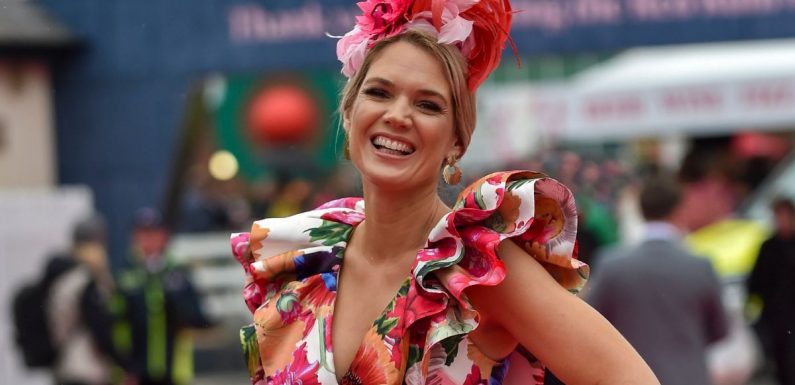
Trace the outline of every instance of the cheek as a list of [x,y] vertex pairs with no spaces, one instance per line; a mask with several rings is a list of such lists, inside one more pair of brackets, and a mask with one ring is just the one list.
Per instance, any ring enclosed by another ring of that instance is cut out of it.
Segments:
[[457,141],[457,136],[451,123],[445,120],[446,121],[438,121],[425,125],[430,128],[431,128],[426,135],[426,143],[430,143],[444,155],[441,156],[446,157],[449,152],[455,145]]
[[367,127],[371,125],[374,118],[373,112],[369,110],[366,104],[356,103],[352,106],[347,127],[348,131],[351,136],[355,136],[367,130]]

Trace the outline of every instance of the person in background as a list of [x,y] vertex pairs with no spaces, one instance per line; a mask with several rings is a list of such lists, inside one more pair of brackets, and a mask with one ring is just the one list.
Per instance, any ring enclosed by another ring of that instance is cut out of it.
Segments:
[[209,327],[211,323],[202,311],[198,294],[188,277],[188,272],[174,264],[166,254],[166,247],[171,233],[163,223],[160,213],[152,208],[142,208],[135,213],[128,267],[121,270],[117,277],[118,290],[114,298],[113,308],[118,320],[114,332],[114,339],[117,346],[131,361],[131,374],[139,385],[180,385],[189,383],[192,378],[192,354],[190,329]]
[[309,198],[312,191],[312,185],[309,181],[299,178],[295,178],[284,184],[276,198],[272,203],[267,212],[267,217],[287,217],[300,212]]
[[756,263],[747,282],[749,297],[761,299],[763,306],[758,325],[761,340],[767,344],[776,367],[776,376],[781,385],[795,385],[795,338],[792,333],[795,328],[795,281],[792,277],[792,272],[795,268],[795,206],[792,201],[784,199],[776,199],[772,206],[775,225],[775,234],[761,245]]
[[634,346],[656,374],[663,385],[678,385],[710,384],[706,353],[707,346],[723,338],[728,332],[728,323],[721,300],[721,286],[709,261],[695,257],[684,248],[680,228],[674,220],[681,198],[681,190],[674,178],[658,175],[643,183],[640,194],[640,208],[646,222],[643,242],[636,247],[604,259],[593,279],[591,288],[586,297],[588,302],[608,319]]
[[53,345],[58,351],[52,370],[55,383],[59,385],[102,385],[111,383],[111,364],[127,367],[126,361],[117,354],[113,347],[111,336],[112,318],[107,307],[113,288],[113,282],[107,266],[106,241],[106,228],[104,220],[100,216],[95,215],[78,222],[73,233],[73,247],[68,255],[53,258],[48,265],[48,271],[58,270],[62,271],[53,282],[45,302],[47,310],[49,328]]

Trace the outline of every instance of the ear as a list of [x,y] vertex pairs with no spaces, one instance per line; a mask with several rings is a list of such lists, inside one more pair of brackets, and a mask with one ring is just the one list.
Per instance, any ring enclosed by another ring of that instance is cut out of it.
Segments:
[[350,111],[348,110],[344,110],[342,116],[342,124],[344,129],[346,133],[346,135],[349,135],[350,131],[350,127],[351,123],[350,118]]
[[455,139],[454,143],[452,147],[448,153],[448,157],[452,155],[455,159],[460,160],[464,155],[466,149],[459,135],[456,132],[454,139]]

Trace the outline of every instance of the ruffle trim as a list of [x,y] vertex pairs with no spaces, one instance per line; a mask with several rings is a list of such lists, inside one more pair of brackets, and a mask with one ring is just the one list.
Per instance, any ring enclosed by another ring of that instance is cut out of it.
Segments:
[[[307,275],[307,271],[300,271],[300,261],[320,255],[329,254],[339,255],[347,243],[351,229],[364,219],[363,199],[359,198],[343,198],[326,203],[314,210],[283,218],[271,218],[255,221],[250,232],[232,234],[230,241],[233,254],[245,271],[245,285],[243,291],[243,297],[252,314],[266,301],[276,293],[286,281]],[[334,268],[332,263],[319,264],[326,269],[311,271],[316,274],[329,272]]]
[[[464,294],[466,288],[478,285],[494,286],[503,281],[506,273],[504,264],[497,255],[497,248],[503,240],[510,239],[539,261],[559,284],[573,293],[577,293],[585,283],[589,274],[588,265],[576,259],[577,212],[572,193],[562,183],[538,173],[522,171],[492,173],[471,185],[460,194],[453,209],[431,232],[426,248],[420,251],[413,273],[416,283],[409,292],[408,303],[423,303],[418,312],[407,309],[407,329],[425,317],[431,320],[425,343],[425,351],[430,351],[444,340],[469,333],[477,327],[479,317]],[[451,295],[455,302],[455,307],[449,303]]]
[[[539,261],[560,285],[576,294],[585,283],[589,274],[589,267],[576,259],[577,212],[572,193],[561,183],[542,174],[525,171],[492,173],[471,185],[460,194],[454,207],[432,230],[425,247],[419,251],[412,271],[413,281],[408,293],[405,324],[407,329],[426,318],[430,321],[424,346],[426,352],[444,340],[467,334],[478,326],[478,316],[463,292],[466,288],[477,285],[497,286],[505,277],[505,267],[497,255],[497,248],[503,240],[510,239]],[[344,250],[352,229],[364,219],[364,204],[362,198],[344,198],[327,203],[315,210],[286,218],[268,219],[255,222],[250,233],[232,234],[232,251],[246,271],[246,285],[242,294],[252,313],[280,289],[283,283],[303,275],[296,268],[296,260],[301,257]],[[314,234],[308,229],[323,229],[322,234]]]

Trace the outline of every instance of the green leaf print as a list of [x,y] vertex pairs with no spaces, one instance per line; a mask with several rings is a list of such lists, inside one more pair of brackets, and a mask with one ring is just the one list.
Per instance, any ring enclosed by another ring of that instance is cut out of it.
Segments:
[[405,297],[408,293],[411,279],[407,278],[401,286],[397,294],[390,302],[378,318],[374,321],[374,325],[378,334],[383,337],[398,325],[398,317],[393,317],[387,318],[387,315],[393,311],[398,298]]
[[254,325],[249,325],[240,329],[240,338],[246,362],[247,368],[251,376],[254,376],[260,363],[260,356],[259,349],[256,337],[256,330]]
[[409,346],[408,360],[406,367],[410,367],[414,364],[422,360],[423,355],[423,351],[417,344],[413,344]]
[[508,182],[506,190],[508,192],[515,190],[519,188],[528,183],[532,182],[535,179],[521,179],[517,180]]
[[474,190],[474,199],[479,209],[485,209],[486,205],[483,199],[483,197],[481,189],[482,186],[477,186],[479,187]]
[[374,321],[374,325],[376,328],[376,333],[383,337],[389,333],[397,325],[398,321],[398,317],[391,317],[387,318],[388,311],[384,311],[380,317]]
[[411,282],[411,278],[407,278],[403,283],[398,292],[397,297],[404,297],[408,295],[409,289]]
[[452,308],[452,311],[447,313],[447,318],[444,324],[434,329],[429,337],[431,341],[439,342],[457,335],[464,335],[470,332],[474,329],[474,326],[463,318],[460,309]]
[[319,345],[317,345],[323,348],[320,354],[320,366],[326,369],[331,372],[334,372],[332,365],[327,358],[326,349],[326,342],[325,338],[326,334],[326,316],[321,316],[316,319],[316,324],[318,328],[319,332],[318,331]]
[[498,211],[494,211],[489,217],[484,220],[484,225],[489,228],[495,231],[500,233],[504,233],[507,227],[504,219]]
[[455,359],[458,353],[458,348],[461,341],[465,335],[456,335],[441,341],[440,344],[444,349],[446,354],[446,358],[445,365],[450,366]]
[[417,271],[417,275],[423,277],[429,273],[436,270],[440,270],[449,267],[458,263],[463,258],[464,252],[463,247],[458,254],[451,258],[435,261],[430,261],[425,264]]
[[332,246],[341,242],[347,242],[353,227],[347,224],[324,220],[321,226],[304,231],[309,233],[311,243],[320,240],[323,245]]
[[290,313],[296,306],[300,306],[298,300],[298,296],[293,292],[284,292],[278,299],[276,303],[276,308],[280,314],[285,314]]

